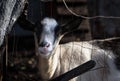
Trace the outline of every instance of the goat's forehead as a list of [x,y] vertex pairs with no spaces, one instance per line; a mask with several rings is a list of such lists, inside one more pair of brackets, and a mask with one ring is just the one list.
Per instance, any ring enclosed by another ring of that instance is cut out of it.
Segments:
[[44,18],[41,22],[41,23],[45,29],[55,29],[53,28],[57,27],[58,24],[56,20],[55,19],[46,17],[47,18]]

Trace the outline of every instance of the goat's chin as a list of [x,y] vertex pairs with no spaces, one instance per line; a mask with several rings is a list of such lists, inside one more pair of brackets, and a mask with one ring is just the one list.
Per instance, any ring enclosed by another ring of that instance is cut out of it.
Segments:
[[39,55],[45,58],[50,56],[50,53],[45,53],[39,52]]
[[44,57],[47,57],[51,54],[52,50],[52,49],[43,50],[43,48],[39,48],[38,50],[40,55]]

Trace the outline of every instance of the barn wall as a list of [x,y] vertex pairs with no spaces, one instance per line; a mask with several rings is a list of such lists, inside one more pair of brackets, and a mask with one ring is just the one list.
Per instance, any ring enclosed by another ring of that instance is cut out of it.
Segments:
[[[109,18],[108,19],[104,18],[96,18],[98,19],[94,19],[90,20],[91,25],[92,37],[95,38],[102,38],[111,37],[120,36],[119,31],[120,33],[120,26],[119,28],[120,24],[120,18],[113,19]],[[120,10],[119,12],[120,6],[120,0],[88,0],[88,6],[89,12],[89,16],[94,16],[98,15],[109,16],[119,17],[120,15]]]
[[[71,33],[70,33],[64,37],[64,38],[60,41],[64,43],[65,42],[76,41],[91,40],[91,33],[90,29],[89,22],[88,20],[83,20],[81,24],[82,25],[80,25],[78,30]],[[71,11],[72,11],[77,14],[82,15],[80,14],[88,16],[87,1],[88,0],[65,0],[67,5]],[[68,9],[66,9],[65,5],[64,5],[62,0],[57,0],[57,10],[59,21],[59,22],[63,24],[64,23],[68,21],[69,20],[70,20],[75,17],[75,15],[71,13],[70,13]]]

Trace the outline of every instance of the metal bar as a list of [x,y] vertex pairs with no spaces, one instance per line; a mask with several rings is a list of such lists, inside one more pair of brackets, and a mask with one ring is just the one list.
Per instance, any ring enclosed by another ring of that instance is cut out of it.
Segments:
[[91,69],[96,65],[95,61],[91,60],[87,62],[69,71],[51,80],[49,81],[67,81],[80,75],[86,72],[87,72]]

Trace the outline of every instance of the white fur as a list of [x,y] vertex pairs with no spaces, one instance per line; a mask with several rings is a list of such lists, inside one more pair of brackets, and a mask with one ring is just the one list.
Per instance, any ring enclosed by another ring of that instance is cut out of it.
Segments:
[[47,30],[48,29],[51,29],[52,26],[53,30],[58,24],[56,20],[55,19],[46,17],[47,18],[44,18],[41,22],[41,24],[45,26]]

